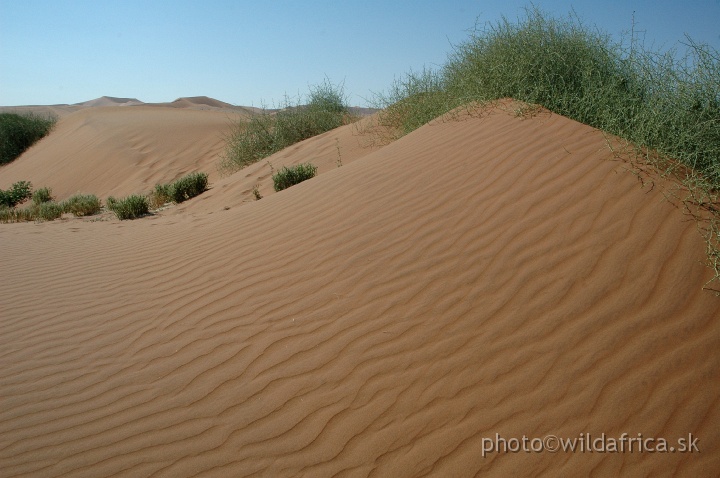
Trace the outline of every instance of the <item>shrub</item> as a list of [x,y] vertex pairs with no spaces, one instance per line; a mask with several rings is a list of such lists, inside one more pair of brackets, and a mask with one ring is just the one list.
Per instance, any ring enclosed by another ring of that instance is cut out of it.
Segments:
[[146,197],[138,195],[131,195],[127,197],[119,200],[112,197],[109,197],[107,201],[108,208],[116,214],[117,218],[121,220],[134,219],[140,217],[149,213],[149,205]]
[[79,194],[73,196],[61,203],[64,212],[71,213],[77,217],[79,217],[96,214],[101,211],[101,201],[94,195],[85,195]]
[[32,195],[32,200],[35,205],[39,205],[40,204],[49,202],[53,200],[52,191],[48,187],[44,187],[35,191]]
[[275,191],[277,192],[302,182],[315,176],[318,168],[310,163],[304,163],[289,167],[284,167],[272,176]]
[[12,208],[21,203],[32,196],[32,186],[30,182],[26,181],[19,181],[11,185],[10,189],[4,191],[0,189],[0,206],[4,206],[8,208]]
[[227,145],[220,164],[220,170],[227,172],[232,172],[254,163],[295,143],[326,132],[348,123],[355,119],[350,115],[342,85],[334,85],[326,80],[323,84],[312,87],[306,104],[293,103],[286,98],[280,110],[276,112],[264,111],[236,124],[234,131],[226,139]]
[[208,180],[208,176],[206,173],[196,172],[183,177],[173,182],[166,188],[169,195],[174,202],[179,203],[194,197],[202,193],[207,190]]
[[14,160],[37,141],[48,134],[54,126],[56,122],[56,118],[44,118],[37,115],[31,114],[0,113],[0,164],[5,164]]

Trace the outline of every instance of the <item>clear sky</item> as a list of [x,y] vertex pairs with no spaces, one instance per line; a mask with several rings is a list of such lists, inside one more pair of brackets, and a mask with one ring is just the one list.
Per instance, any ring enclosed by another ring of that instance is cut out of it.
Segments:
[[[75,103],[103,96],[134,97],[146,102],[166,102],[180,97],[205,95],[240,106],[274,106],[287,94],[297,96],[327,78],[334,83],[343,82],[351,104],[365,106],[373,93],[387,89],[395,78],[412,69],[441,65],[454,45],[466,39],[475,22],[495,22],[503,15],[513,20],[521,16],[529,1],[501,0],[33,0],[0,0],[0,106]],[[633,16],[647,46],[663,50],[679,45],[685,34],[720,49],[720,0],[608,0],[604,1],[536,0],[534,4],[551,15],[566,16],[573,8],[583,21],[617,37],[631,29]]]

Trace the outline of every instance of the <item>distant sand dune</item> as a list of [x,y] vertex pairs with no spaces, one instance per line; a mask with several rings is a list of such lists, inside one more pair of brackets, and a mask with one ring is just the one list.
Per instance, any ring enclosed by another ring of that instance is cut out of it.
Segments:
[[29,180],[37,187],[48,186],[62,199],[77,192],[92,193],[104,198],[110,195],[117,196],[149,192],[157,183],[170,181],[192,171],[206,171],[214,179],[217,173],[216,165],[225,144],[224,135],[237,116],[220,111],[205,111],[144,106],[127,108],[87,108],[62,118],[53,132],[12,163],[0,168],[0,187],[7,187],[17,180]]
[[[700,288],[710,277],[697,227],[656,188],[642,188],[622,162],[612,161],[601,132],[549,112],[524,120],[497,110],[483,117],[427,125],[389,145],[364,154],[348,152],[349,164],[333,168],[331,157],[337,141],[352,145],[348,130],[331,132],[275,156],[272,161],[293,163],[320,158],[325,172],[316,178],[256,202],[222,210],[223,201],[237,205],[260,171],[240,172],[215,184],[212,195],[189,202],[184,212],[129,221],[16,224],[0,226],[4,290],[0,298],[0,476],[434,476],[716,476],[720,466],[720,299]],[[220,143],[180,144],[184,137],[154,145],[131,116],[101,115],[82,127],[82,111],[55,133],[63,141],[97,151],[87,156],[88,184],[109,185],[135,169],[154,181],[169,173],[163,165],[191,146],[203,165]],[[481,457],[482,438],[556,435],[571,438],[583,433],[618,437],[623,433],[673,439],[693,433],[702,453],[494,453]],[[113,139],[90,131],[103,123],[129,133],[138,154],[129,158]],[[171,130],[191,130],[182,109],[169,114],[136,108],[122,109],[161,116]],[[128,161],[113,174],[98,179],[105,158]],[[61,168],[50,175],[60,191],[67,180]],[[156,163],[143,159],[142,150],[152,150]]]

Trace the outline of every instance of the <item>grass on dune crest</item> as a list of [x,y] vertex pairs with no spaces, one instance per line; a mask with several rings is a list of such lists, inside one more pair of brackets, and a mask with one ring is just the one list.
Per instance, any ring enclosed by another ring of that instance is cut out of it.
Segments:
[[327,79],[324,83],[310,88],[310,92],[306,102],[299,101],[294,102],[286,98],[278,111],[265,110],[247,120],[238,121],[226,139],[227,144],[219,166],[220,171],[227,174],[237,171],[293,144],[352,122],[357,119],[350,114],[343,86],[331,84]]
[[394,83],[387,92],[376,94],[375,106],[383,108],[378,117],[379,131],[391,131],[390,136],[377,139],[382,142],[397,138],[448,112],[509,98],[536,105],[612,134],[626,140],[625,156],[652,167],[683,185],[671,192],[697,220],[708,249],[708,265],[714,270],[714,281],[720,280],[720,52],[709,46],[685,39],[686,54],[680,56],[677,51],[657,52],[646,49],[632,36],[625,42],[614,42],[610,36],[584,24],[576,16],[553,18],[534,7],[527,9],[525,17],[514,22],[506,19],[476,28],[467,41],[455,46],[443,67],[408,73]]
[[10,163],[18,157],[31,146],[50,132],[57,122],[57,118],[51,117],[46,118],[35,114],[0,113],[0,165]]

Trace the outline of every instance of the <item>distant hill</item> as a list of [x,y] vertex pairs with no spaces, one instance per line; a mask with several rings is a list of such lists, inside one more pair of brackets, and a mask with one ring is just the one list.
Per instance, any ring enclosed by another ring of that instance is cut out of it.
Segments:
[[104,106],[124,106],[141,105],[145,103],[135,98],[123,98],[106,96],[102,96],[102,97],[76,104],[76,105],[81,106],[89,107]]

